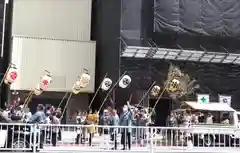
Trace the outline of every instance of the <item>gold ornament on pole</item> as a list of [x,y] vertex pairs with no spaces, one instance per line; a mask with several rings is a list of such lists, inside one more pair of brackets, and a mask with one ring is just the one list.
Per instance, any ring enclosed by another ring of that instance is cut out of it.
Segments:
[[68,94],[75,94],[75,95],[81,92],[81,89],[87,87],[90,83],[91,76],[89,74],[87,69],[84,69],[84,72],[79,76],[78,77],[72,88],[72,91],[70,92],[66,92],[62,99],[61,100],[57,108],[60,108],[61,105],[66,98],[67,98]]
[[194,92],[196,86],[195,82],[197,81],[195,79],[191,79],[188,74],[183,73],[177,66],[173,65],[171,65],[169,70],[169,74],[171,73],[175,75],[174,76],[171,80],[170,77],[171,76],[168,76],[168,80],[166,81],[170,81],[170,82],[167,87],[167,91],[170,97],[175,100],[178,99],[183,98],[181,97],[186,96]]
[[160,86],[157,85],[153,86],[153,87],[151,91],[151,95],[154,96],[158,96],[161,90]]
[[194,92],[195,87],[194,82],[195,84],[195,80],[191,80],[189,76],[189,75],[183,73],[177,66],[170,64],[169,71],[168,70],[168,75],[167,79],[164,84],[165,84],[165,86],[154,105],[150,114],[150,116],[155,109],[158,103],[165,91],[167,91],[167,92],[171,98],[175,100],[187,95],[193,92]]
[[[91,77],[89,74],[87,69],[84,69],[85,73],[84,71],[78,78],[74,84],[72,88],[72,92],[69,95],[64,108],[62,112],[62,114],[60,118],[62,118],[65,112],[71,98],[73,94],[77,94],[80,93],[83,88],[87,88],[88,87],[90,83]],[[67,92],[61,101],[59,105],[61,105],[61,104],[66,97],[67,97]]]

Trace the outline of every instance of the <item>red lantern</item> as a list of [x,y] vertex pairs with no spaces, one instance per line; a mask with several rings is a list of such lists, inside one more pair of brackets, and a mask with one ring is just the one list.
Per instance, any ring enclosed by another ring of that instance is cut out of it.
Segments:
[[41,78],[40,85],[40,89],[42,90],[46,90],[49,86],[50,82],[51,84],[52,78],[50,75],[45,75]]
[[13,66],[11,66],[6,73],[6,76],[4,81],[5,83],[10,85],[15,82],[18,77],[18,75],[17,68]]

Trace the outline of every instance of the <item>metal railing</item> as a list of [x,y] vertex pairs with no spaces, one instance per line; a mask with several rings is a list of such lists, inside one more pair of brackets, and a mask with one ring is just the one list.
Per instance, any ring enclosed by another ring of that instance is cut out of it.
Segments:
[[196,128],[186,127],[140,127],[104,126],[82,125],[62,125],[30,124],[20,124],[0,124],[0,151],[31,151],[35,152],[42,151],[60,152],[64,151],[91,152],[108,151],[115,152],[123,149],[131,151],[151,152],[170,151],[177,151],[193,149],[198,152],[200,151],[209,150],[221,152],[225,151],[228,152],[232,150],[231,152],[240,151],[240,141],[239,143],[240,135],[240,130],[229,126],[222,126],[218,128],[202,128],[194,127]]

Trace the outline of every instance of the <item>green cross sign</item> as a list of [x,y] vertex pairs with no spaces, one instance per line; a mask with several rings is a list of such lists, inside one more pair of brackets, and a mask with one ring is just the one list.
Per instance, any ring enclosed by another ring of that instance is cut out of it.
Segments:
[[208,100],[204,97],[203,96],[200,100],[203,102],[201,103],[206,103],[207,101]]
[[209,95],[207,94],[198,94],[197,97],[197,102],[200,103],[209,103]]

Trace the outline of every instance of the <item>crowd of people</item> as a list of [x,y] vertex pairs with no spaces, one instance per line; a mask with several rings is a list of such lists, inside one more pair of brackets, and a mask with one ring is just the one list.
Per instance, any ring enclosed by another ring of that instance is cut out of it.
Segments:
[[[84,144],[88,142],[89,146],[92,146],[92,142],[95,135],[99,135],[103,137],[106,137],[107,141],[112,141],[114,145],[112,149],[117,149],[118,145],[118,141],[117,136],[121,134],[121,144],[123,145],[123,149],[131,149],[132,139],[134,136],[139,144],[143,146],[148,132],[147,128],[137,128],[146,126],[144,127],[150,126],[154,124],[155,113],[151,109],[137,106],[131,106],[128,101],[120,111],[115,109],[111,107],[105,108],[101,114],[97,111],[93,111],[89,109],[85,111],[81,111],[76,112],[76,124],[78,125],[74,131],[76,131],[75,144]],[[43,146],[46,142],[47,139],[53,146],[57,146],[57,141],[62,139],[63,126],[61,126],[62,114],[61,108],[56,108],[50,105],[45,106],[40,103],[37,107],[37,111],[33,114],[29,111],[25,110],[23,105],[6,105],[6,109],[2,110],[2,114],[5,118],[10,120],[14,122],[18,122],[36,124],[42,124],[40,131],[40,148],[43,148]],[[172,112],[169,116],[166,121],[166,125],[170,127],[177,127],[181,124],[182,125],[188,126],[191,124],[195,124],[203,122],[208,123],[208,124],[213,123],[214,118],[212,114],[205,114],[197,112],[192,112],[187,109],[184,111],[176,112]],[[171,141],[175,142],[175,131],[172,131],[172,139]],[[226,122],[224,119],[224,123]]]
[[[148,133],[149,133],[148,128],[144,128],[155,124],[155,112],[151,109],[138,106],[132,106],[128,101],[122,108],[122,110],[117,110],[112,107],[108,107],[104,109],[102,113],[95,111],[94,112],[90,109],[84,111],[80,111],[76,112],[76,125],[74,131],[76,131],[75,144],[84,144],[88,143],[89,146],[91,146],[94,139],[95,135],[99,135],[103,137],[106,137],[107,141],[112,141],[114,145],[112,149],[118,149],[118,142],[117,136],[120,134],[121,138],[122,150],[131,149],[132,142],[132,138],[135,137],[139,145],[144,146],[144,139],[145,141]],[[61,121],[63,116],[61,108],[56,108],[50,105],[45,106],[40,103],[37,107],[37,111],[33,114],[29,111],[25,110],[23,105],[7,105],[5,109],[1,111],[2,115],[7,119],[13,122],[18,122],[35,124],[36,123],[42,125],[40,129],[40,148],[43,148],[43,146],[46,142],[47,139],[52,146],[57,146],[57,141],[62,140],[62,133],[64,126],[61,126]],[[216,118],[210,113],[191,112],[189,109],[183,109],[185,110],[171,112],[166,121],[166,126],[171,127],[178,127],[180,124],[188,127],[192,124],[204,123],[208,124],[212,124]],[[224,115],[222,116],[224,117],[220,122],[224,124],[229,124],[229,118]],[[169,141],[175,142],[176,135],[174,130],[171,130],[171,140]]]
[[[96,133],[103,136],[109,136],[110,140],[114,142],[114,147],[111,149],[117,149],[117,135],[121,135],[121,144],[123,145],[123,149],[131,149],[131,139],[134,132],[137,137],[141,145],[146,136],[146,130],[142,129],[137,130],[132,128],[134,126],[146,126],[152,123],[151,118],[147,115],[149,114],[149,110],[142,107],[137,107],[131,106],[128,101],[127,104],[123,106],[122,110],[118,112],[116,109],[109,107],[103,110],[104,111],[100,114],[96,111],[94,112],[90,109],[86,111],[78,112],[77,111],[76,118],[77,130],[75,141],[76,144],[84,143],[88,141],[89,146],[92,146],[92,141]],[[1,111],[3,116],[8,119],[14,122],[37,124],[44,124],[44,128],[40,129],[40,148],[43,148],[43,145],[48,137],[51,142],[50,143],[54,146],[56,146],[58,140],[61,140],[61,132],[62,130],[60,125],[62,118],[62,112],[61,108],[56,108],[50,105],[46,106],[40,104],[37,106],[37,110],[33,115],[30,111],[26,111],[23,105],[6,105],[5,109]],[[119,128],[119,126],[124,126],[124,128]],[[48,124],[50,128],[46,128]]]
[[[121,143],[123,146],[123,150],[128,149],[126,148],[131,149],[131,139],[134,133],[139,141],[140,144],[143,145],[143,141],[146,137],[146,130],[143,128],[136,129],[131,127],[138,126],[147,126],[151,124],[152,124],[151,118],[148,116],[149,112],[149,110],[142,107],[137,107],[131,106],[128,101],[127,104],[123,106],[121,113],[119,113],[116,109],[109,107],[103,110],[103,112],[100,116],[97,111],[93,112],[91,111],[93,110],[88,110],[88,112],[78,112],[78,114],[76,118],[77,124],[84,125],[88,125],[87,127],[81,126],[78,129],[78,133],[76,139],[76,144],[83,143],[86,141],[86,133],[88,133],[88,140],[90,147],[92,144],[92,140],[94,136],[95,132],[101,135],[109,136],[110,140],[114,142],[114,147],[111,149],[117,149],[117,135],[121,133]],[[119,126],[123,126],[120,129]],[[93,126],[95,125],[100,125],[98,126]]]
[[[61,122],[62,115],[61,108],[54,108],[56,107],[50,105],[46,106],[40,104],[37,106],[37,110],[33,115],[30,111],[26,111],[24,105],[19,105],[13,104],[15,105],[6,105],[4,110],[1,110],[1,115],[4,120],[11,123],[25,123],[36,124],[34,123],[41,124],[51,125],[55,124],[59,125]],[[60,128],[56,126],[52,126],[51,128],[47,128],[41,129],[40,138],[40,148],[43,148],[43,144],[47,137],[51,138],[51,142],[53,146],[57,146],[57,139],[61,139],[61,130]]]
[[176,111],[171,112],[167,119],[167,126],[174,127],[178,127],[179,125],[183,125],[186,127],[193,124],[212,124],[216,123],[223,124],[231,124],[232,120],[232,118],[230,114],[228,113],[222,112],[224,113],[218,114],[213,112],[203,111],[192,111],[189,109],[180,109],[182,110],[178,112]]

